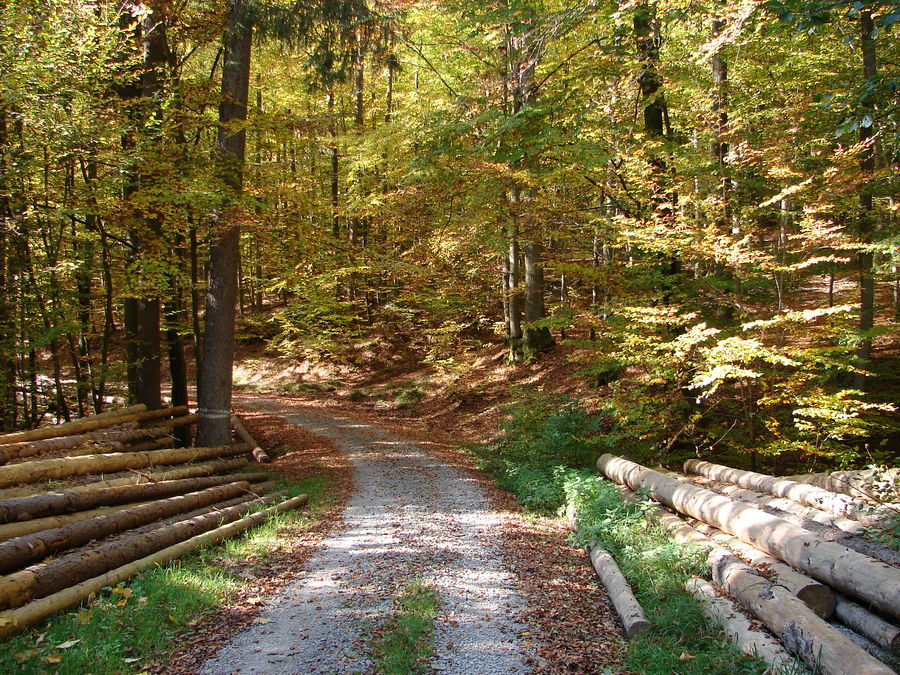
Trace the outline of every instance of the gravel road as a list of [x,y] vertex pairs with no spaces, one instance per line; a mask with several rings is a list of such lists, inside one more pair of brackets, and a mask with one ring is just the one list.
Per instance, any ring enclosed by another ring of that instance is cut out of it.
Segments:
[[284,405],[275,401],[256,399],[241,404],[278,416],[334,441],[352,460],[356,491],[344,513],[345,527],[324,541],[308,562],[304,576],[269,602],[255,623],[203,665],[202,674],[263,673],[369,673],[374,667],[366,652],[371,632],[390,614],[395,596],[405,584],[417,578],[437,589],[441,604],[434,637],[435,654],[430,665],[434,671],[464,675],[529,672],[520,636],[526,627],[512,619],[522,607],[512,576],[505,567],[498,545],[500,515],[493,511],[490,500],[474,479],[433,457],[415,443],[395,437],[375,427],[326,411]]

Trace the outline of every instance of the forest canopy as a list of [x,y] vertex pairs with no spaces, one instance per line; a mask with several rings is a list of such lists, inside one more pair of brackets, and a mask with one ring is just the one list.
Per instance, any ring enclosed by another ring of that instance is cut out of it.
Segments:
[[[376,334],[404,334],[438,361],[474,341],[506,341],[511,361],[529,361],[562,344],[581,365],[609,447],[656,459],[725,447],[754,456],[822,456],[834,462],[883,461],[896,448],[900,302],[898,65],[897,3],[784,0],[697,3],[672,0],[608,2],[320,0],[316,2],[3,0],[0,14],[0,430],[101,410],[122,382],[131,400],[159,408],[166,372],[175,406],[187,402],[189,362],[197,365],[200,410],[212,421],[230,408],[235,308],[255,330],[284,352],[340,360],[355,341]],[[224,431],[223,422],[200,428],[211,445]]]

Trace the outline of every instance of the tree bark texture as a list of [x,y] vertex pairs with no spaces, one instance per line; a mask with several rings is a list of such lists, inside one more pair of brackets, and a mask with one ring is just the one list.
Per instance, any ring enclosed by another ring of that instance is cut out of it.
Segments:
[[203,445],[223,445],[229,441],[233,359],[234,355],[234,316],[237,288],[239,225],[237,219],[238,205],[243,185],[243,173],[246,150],[246,131],[233,126],[246,120],[249,91],[252,35],[247,0],[229,0],[229,10],[223,45],[224,54],[222,65],[221,100],[219,110],[218,152],[223,183],[229,192],[221,217],[221,233],[210,247],[202,364],[199,373],[198,407],[202,417],[199,425],[197,443]]
[[781,519],[703,488],[670,478],[660,473],[609,454],[604,454],[598,459],[597,468],[612,480],[626,484],[633,489],[647,489],[655,499],[681,512],[718,528],[788,563],[813,577],[841,591],[866,600],[886,614],[896,617],[900,614],[900,571],[833,542],[827,542]]
[[207,505],[233,498],[250,490],[248,482],[235,482],[137,506],[110,514],[17,538],[0,543],[0,573],[6,573],[40,560],[58,551],[83,545],[90,541]]
[[623,624],[626,636],[630,638],[649,631],[651,627],[650,622],[646,620],[643,611],[635,597],[631,588],[612,556],[604,549],[596,544],[588,548],[588,553],[593,567],[604,585]]
[[0,466],[0,487],[24,483],[31,483],[47,479],[58,479],[74,476],[142,468],[159,465],[180,464],[206,459],[228,457],[247,453],[251,448],[245,444],[228,446],[197,448],[176,448],[134,453],[116,453],[104,455],[90,455],[81,457],[39,460],[19,464]]
[[280,492],[261,498],[249,494],[242,503],[183,518],[176,522],[164,524],[154,523],[106,541],[80,548],[45,562],[0,578],[0,608],[18,607],[34,599],[50,595],[74,584],[99,575],[107,571],[151,554],[227,523],[237,521],[255,506],[270,504],[287,496],[287,492]]
[[297,508],[307,503],[308,499],[307,495],[301,495],[213,530],[196,536],[99,576],[16,609],[0,612],[0,636],[7,635],[18,631],[101,591],[104,587],[113,586],[129,578],[146,567],[165,564],[202,546],[214,544],[234,536],[262,522],[274,514]]

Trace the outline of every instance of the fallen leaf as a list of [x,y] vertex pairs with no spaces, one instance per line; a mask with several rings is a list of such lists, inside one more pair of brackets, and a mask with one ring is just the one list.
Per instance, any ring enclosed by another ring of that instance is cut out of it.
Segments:
[[694,655],[689,654],[686,652],[682,652],[680,656],[679,657],[679,661],[683,662],[687,662],[692,660],[696,658]]
[[54,647],[61,650],[67,649],[77,644],[82,640],[79,639],[72,640],[66,641]]
[[15,653],[14,656],[19,662],[23,662],[27,661],[31,659],[38,654],[38,650],[34,649],[24,651]]
[[271,623],[271,620],[266,618],[258,617],[254,619],[253,618],[253,623],[262,625],[266,624]]
[[62,661],[63,657],[61,654],[51,654],[41,658],[45,663],[53,665],[58,664]]

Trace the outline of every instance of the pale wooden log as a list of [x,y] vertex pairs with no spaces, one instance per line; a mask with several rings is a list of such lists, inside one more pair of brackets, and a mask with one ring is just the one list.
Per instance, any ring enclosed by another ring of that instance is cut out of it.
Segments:
[[705,523],[695,522],[690,524],[717,543],[723,545],[748,562],[755,568],[775,575],[773,582],[786,588],[799,598],[821,618],[827,619],[834,613],[836,601],[834,593],[825,585],[806,576],[784,563],[726,533]]
[[248,482],[235,482],[136,506],[131,508],[5,541],[0,544],[0,573],[6,573],[38,561],[58,551],[83,545],[89,541],[149,523],[164,518],[228,499],[248,492],[250,487]]
[[140,502],[109,507],[102,507],[65,515],[59,515],[0,525],[0,542],[14,538],[88,519],[126,509],[146,502]]
[[258,476],[262,478],[265,474],[241,474],[242,475],[200,477],[168,481],[148,482],[140,484],[96,488],[92,490],[69,491],[65,490],[34,496],[0,501],[0,524],[28,520],[89,509],[101,506],[110,506],[132,502],[153,500],[200,490],[210,487],[238,481],[248,481]]
[[270,504],[287,496],[286,491],[259,498],[251,498],[241,503],[162,525],[155,524],[127,532],[111,540],[98,542],[72,551],[39,564],[0,578],[0,608],[18,607],[32,600],[50,595],[76,583],[99,575],[109,570],[146,556],[229,522],[236,521],[256,506]]
[[238,437],[244,442],[252,446],[251,454],[255,461],[262,463],[267,463],[271,462],[271,457],[260,446],[248,431],[240,419],[236,414],[231,414],[231,423]]
[[823,675],[889,675],[892,670],[860,648],[807,608],[804,603],[785,589],[749,572],[749,568],[725,550],[718,548],[711,551],[709,559],[714,581],[761,620],[782,642],[789,651],[800,656],[811,666],[816,666]]
[[900,469],[894,468],[886,471],[870,469],[846,471],[837,471],[830,473],[818,473],[783,476],[784,479],[812,485],[834,492],[842,493],[858,499],[866,499],[876,503],[883,503],[885,495],[879,494],[884,490],[875,490],[874,481],[885,481],[893,485],[893,495],[888,495],[888,501],[895,501],[900,498],[900,486],[897,485],[900,478]]
[[796,660],[781,645],[778,641],[767,634],[755,629],[750,621],[736,605],[728,599],[717,594],[713,586],[706,581],[695,577],[686,582],[685,588],[700,604],[704,614],[711,623],[720,627],[732,643],[745,654],[765,661],[776,671],[787,670],[791,672]]
[[182,415],[186,415],[188,411],[187,406],[180,406],[114,416],[107,418],[78,420],[62,424],[6,434],[0,437],[0,444],[6,444],[46,439],[61,436],[73,435],[110,427],[129,421],[142,421]]
[[175,545],[54,594],[32,602],[20,608],[0,612],[0,636],[11,634],[71,606],[109,586],[113,586],[129,578],[143,569],[152,565],[163,565],[199,547],[217,543],[234,536],[260,523],[272,515],[302,506],[309,500],[305,494],[294,498],[248,516],[239,520]]
[[678,511],[714,526],[788,563],[815,578],[850,595],[864,599],[885,614],[895,617],[900,615],[900,571],[834,542],[828,542],[779,518],[690,483],[673,479],[629,461],[605,453],[597,462],[599,470],[614,481],[624,483],[633,489],[647,488],[653,497]]
[[39,460],[14,465],[0,466],[0,486],[8,486],[20,483],[31,483],[47,479],[58,479],[74,476],[129,469],[137,469],[159,465],[179,464],[218,457],[222,458],[247,453],[250,447],[245,444],[238,445],[202,448],[179,448],[140,452],[118,453],[102,455],[90,455],[81,457]]
[[900,653],[900,628],[888,622],[856,604],[839,595],[836,599],[836,607],[835,616],[844,624],[855,631],[863,635],[888,652],[893,654]]
[[[709,548],[708,559],[715,580],[762,621],[772,633],[779,637],[787,649],[807,661],[814,669],[818,664],[823,675],[852,675],[856,667],[863,667],[860,671],[879,675],[885,671],[874,669],[882,665],[846,638],[842,636],[797,598],[784,589],[771,583],[728,551],[676,516],[657,506],[643,511],[646,518],[660,522],[679,543],[705,546]],[[744,602],[737,591],[756,593],[755,602]],[[626,488],[622,490],[624,498],[638,500],[638,496]],[[819,662],[819,654],[829,657],[829,663]]]
[[858,633],[846,626],[837,622],[833,622],[833,627],[847,637],[859,647],[892,669],[895,673],[900,672],[900,660],[874,643],[866,637]]
[[770,494],[777,497],[789,498],[802,504],[856,520],[867,525],[876,524],[886,516],[886,511],[864,504],[846,495],[828,491],[818,487],[753,472],[740,470],[700,460],[692,459],[685,462],[684,469],[686,473],[694,473],[725,482],[733,483],[745,488]]
[[605,587],[621,620],[624,627],[626,636],[630,638],[649,631],[651,627],[644,614],[629,585],[612,556],[604,549],[596,544],[586,548],[595,571]]

